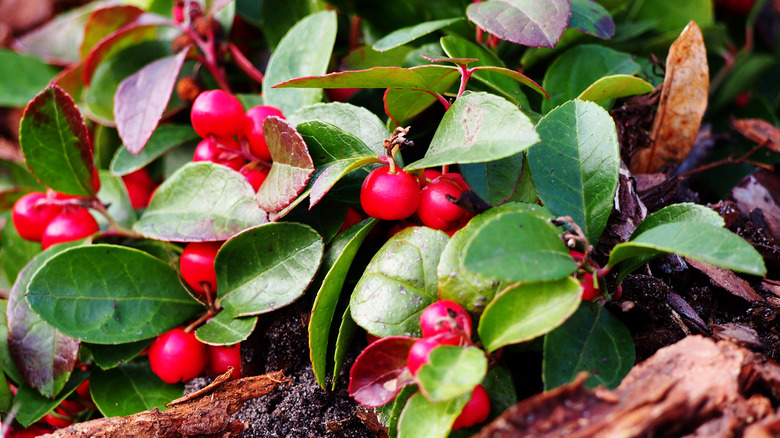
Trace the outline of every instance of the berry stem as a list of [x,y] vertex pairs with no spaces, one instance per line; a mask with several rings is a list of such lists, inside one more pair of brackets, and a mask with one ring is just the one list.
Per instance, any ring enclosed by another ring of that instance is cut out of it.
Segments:
[[474,70],[468,68],[466,64],[458,64],[458,68],[461,74],[461,79],[460,86],[458,91],[457,98],[458,98],[465,92],[467,84]]
[[[213,30],[213,26],[210,26],[205,41],[191,26],[172,21],[168,21],[164,24],[174,27],[187,34],[196,45],[203,55],[200,57],[196,57],[210,72],[220,87],[226,92],[231,93],[230,87],[227,81],[225,71],[217,63],[215,38]],[[188,47],[183,50],[190,50]]]
[[212,308],[209,308],[206,313],[190,324],[186,327],[183,331],[187,333],[190,333],[207,320],[217,314],[216,310]]
[[110,235],[121,236],[129,238],[138,239],[143,238],[143,236],[131,230],[124,227],[115,221],[115,220],[108,212],[105,206],[100,201],[93,197],[91,204],[87,207],[93,209],[106,218],[109,223],[109,229],[100,234],[105,235]]
[[235,45],[231,42],[229,42],[228,47],[233,57],[235,64],[251,78],[260,84],[262,84],[264,77],[263,73],[258,70],[254,66]]

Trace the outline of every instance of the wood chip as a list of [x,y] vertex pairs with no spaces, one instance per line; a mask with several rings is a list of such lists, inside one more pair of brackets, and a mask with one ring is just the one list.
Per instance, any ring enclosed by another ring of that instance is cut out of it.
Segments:
[[729,270],[711,265],[703,262],[685,258],[687,263],[707,276],[712,284],[728,291],[734,295],[749,301],[757,302],[764,301],[763,297],[756,293],[749,283]]
[[748,139],[760,145],[763,145],[775,152],[780,152],[780,130],[773,125],[766,121],[758,119],[741,119],[737,120],[732,120],[732,127]]

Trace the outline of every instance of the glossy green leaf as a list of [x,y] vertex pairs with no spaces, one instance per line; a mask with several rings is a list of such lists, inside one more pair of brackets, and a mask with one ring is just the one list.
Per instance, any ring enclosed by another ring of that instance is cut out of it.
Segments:
[[396,67],[375,67],[364,70],[336,72],[321,76],[312,76],[293,79],[277,84],[274,88],[394,88],[416,88],[425,89],[427,85],[423,79],[411,69]]
[[24,427],[31,425],[39,420],[56,407],[82,383],[88,378],[90,373],[86,371],[82,371],[77,369],[65,385],[63,389],[53,398],[49,398],[42,395],[37,391],[31,387],[25,384],[20,385],[16,396],[14,399],[14,408],[18,407],[15,419]]
[[590,374],[585,383],[585,387],[592,388],[602,385],[609,389],[615,388],[634,365],[635,357],[634,343],[630,332],[622,323],[601,305],[583,300],[577,311],[562,325],[546,335],[544,341],[543,377],[546,391],[573,381],[579,372],[586,371]]
[[537,131],[542,139],[541,143],[528,151],[527,155],[533,181],[540,198],[545,206],[558,216],[569,216],[582,228],[591,244],[597,243],[612,210],[620,166],[619,145],[613,119],[604,109],[591,102],[571,101],[553,110],[537,124]]
[[602,78],[617,75],[625,75],[632,76],[640,72],[640,67],[633,59],[632,55],[599,45],[586,44],[577,46],[567,51],[556,59],[546,71],[542,85],[545,90],[549,90],[549,100],[542,101],[542,111],[545,113],[562,104],[577,97],[595,82]]
[[61,193],[82,196],[93,196],[96,191],[93,175],[95,171],[91,146],[87,127],[82,116],[71,97],[56,85],[50,85],[28,104],[21,121],[19,139],[26,164],[41,183]]
[[511,197],[515,191],[520,179],[523,168],[524,155],[520,153],[506,158],[482,163],[468,163],[460,166],[461,173],[471,189],[483,199],[493,205],[498,205]]
[[577,97],[579,100],[596,102],[624,97],[650,93],[654,88],[650,83],[638,77],[627,75],[613,75],[601,78],[592,84]]
[[79,50],[84,34],[84,27],[93,11],[103,6],[103,3],[90,3],[59,15],[44,25],[23,35],[13,42],[12,47],[15,51],[36,56],[49,63],[55,63],[65,65],[76,63],[80,60]]
[[469,399],[469,394],[447,401],[433,403],[427,400],[419,391],[408,400],[400,416],[398,424],[398,438],[416,438],[420,437],[433,438],[447,438],[454,422]]
[[197,329],[195,333],[197,339],[206,344],[213,345],[234,345],[247,339],[254,330],[256,326],[258,318],[256,316],[248,317],[234,318],[227,312],[220,312],[205,324]]
[[651,21],[654,25],[654,29],[660,32],[679,33],[690,21],[694,21],[700,26],[705,26],[712,23],[714,18],[713,3],[709,0],[689,0],[685,1],[665,0],[655,0],[641,3],[635,15],[637,21]]
[[367,219],[349,228],[335,237],[324,254],[321,270],[314,284],[319,286],[312,310],[308,328],[309,334],[309,349],[313,370],[319,385],[325,390],[328,358],[327,353],[333,320],[347,273],[358,250],[369,232],[379,220],[373,219]]
[[[136,214],[133,208],[126,188],[121,178],[113,175],[110,172],[101,170],[99,174],[101,185],[100,189],[97,194],[98,200],[107,206],[107,211],[117,224],[130,228],[137,218]],[[106,228],[109,224],[106,218],[99,214],[96,219],[101,228]]]
[[462,96],[452,105],[440,122],[424,158],[405,167],[410,170],[457,163],[461,164],[490,161],[514,155],[538,142],[539,138],[530,121],[517,107],[504,99],[487,93],[469,93]]
[[9,350],[26,383],[46,397],[52,398],[62,390],[69,378],[76,364],[80,344],[78,340],[62,334],[32,311],[25,299],[25,292],[33,277],[47,261],[64,250],[82,242],[57,245],[36,257],[21,271],[17,280],[11,290],[6,311],[8,334],[7,339]]
[[482,383],[483,387],[487,390],[491,404],[491,416],[488,421],[492,418],[507,410],[518,402],[518,394],[516,390],[512,375],[506,363],[496,365],[491,367]]
[[486,351],[492,352],[504,346],[527,341],[547,333],[559,326],[577,310],[581,300],[581,289],[578,281],[569,277],[557,281],[530,283],[520,283],[500,293],[486,308],[481,317],[478,328],[479,336]]
[[351,342],[358,327],[352,318],[349,306],[347,306],[341,321],[338,332],[333,360],[334,366],[331,390],[336,390],[337,382],[351,346]]
[[170,150],[186,142],[197,140],[199,138],[190,125],[160,125],[154,132],[144,148],[137,156],[132,154],[125,148],[118,149],[111,162],[110,166],[111,172],[117,175],[124,175],[140,169],[144,167]]
[[407,55],[412,51],[412,47],[402,46],[381,52],[375,50],[368,46],[361,46],[353,50],[345,57],[342,60],[339,67],[341,71],[360,70],[366,69],[374,67],[401,66],[404,62]]
[[375,163],[378,161],[374,156],[367,158],[356,158],[336,161],[329,164],[317,177],[312,186],[311,192],[309,196],[310,202],[310,208],[320,201],[336,183],[359,168]]
[[283,114],[288,115],[305,106],[319,102],[322,98],[322,90],[290,89],[272,88],[277,84],[290,79],[324,74],[327,70],[335,40],[337,24],[335,11],[324,11],[309,16],[298,22],[282,39],[269,59],[263,82],[263,94],[266,105],[274,106],[282,110]]
[[462,17],[423,22],[410,27],[404,27],[390,33],[374,43],[373,48],[378,51],[385,51],[396,47],[401,46],[421,37],[429,34],[446,27],[463,19]]
[[608,11],[601,5],[593,1],[587,0],[571,0],[572,13],[569,26],[588,34],[603,39],[609,39],[615,34],[615,25]]
[[399,88],[389,88],[384,95],[385,111],[392,120],[399,126],[405,126],[418,115],[437,102],[437,98],[433,93],[442,95],[453,87],[460,79],[458,71],[448,66],[434,65],[423,65],[425,66],[412,67],[411,70],[418,74],[427,84],[428,92],[417,89]]
[[318,269],[323,256],[324,246],[321,238],[311,227],[301,224],[289,222],[271,223],[244,231],[224,244],[220,250],[215,261],[218,289],[218,301],[227,313],[235,317],[254,315],[270,312],[289,304],[303,295]]
[[89,344],[84,344],[88,347],[97,366],[104,370],[111,369],[128,362],[139,355],[142,352],[152,343],[153,339],[148,339],[140,341],[115,345]]
[[766,275],[766,269],[762,257],[750,244],[740,237],[723,228],[706,223],[696,222],[679,222],[660,225],[654,227],[633,238],[628,242],[615,246],[610,255],[608,266],[614,266],[623,261],[635,257],[653,256],[667,253],[671,253],[735,271],[756,275]]
[[[304,136],[308,144],[309,136],[319,137],[319,128],[316,124],[305,127],[299,125],[308,122],[319,122],[333,125],[346,132],[351,134],[365,144],[375,154],[386,154],[383,145],[384,140],[390,138],[391,134],[381,120],[374,114],[365,108],[346,103],[333,102],[329,103],[320,103],[302,108],[287,118]],[[338,143],[338,139],[334,138],[332,146],[325,148],[334,159],[355,156],[363,156],[362,148],[355,149],[355,146],[342,148]],[[333,160],[324,161],[319,156],[319,152],[310,144],[309,149],[316,166]],[[342,150],[349,151],[345,156],[337,152]],[[362,151],[358,154],[353,154],[349,149]],[[313,126],[318,130],[312,130]]]
[[267,222],[267,215],[258,206],[254,199],[256,193],[242,175],[224,166],[208,162],[198,162],[186,164],[160,185],[145,212],[134,226],[135,231],[150,238],[168,241],[208,241],[225,240],[245,229]]
[[315,169],[305,141],[291,124],[285,120],[274,116],[265,119],[263,126],[264,137],[273,160],[273,165],[265,180],[257,192],[255,199],[260,207],[269,212],[276,212],[286,207],[305,189],[308,182]]
[[531,212],[520,211],[499,215],[487,219],[483,225],[479,227],[464,248],[463,268],[486,277],[503,280],[528,282],[556,280],[570,275],[576,271],[577,266],[569,255],[568,249],[559,236],[559,230],[548,221]]
[[639,235],[648,230],[657,226],[672,223],[696,222],[708,224],[717,227],[725,227],[725,220],[713,209],[702,205],[691,203],[680,203],[669,205],[647,216],[637,227],[632,235],[634,237]]
[[23,382],[23,378],[11,354],[8,341],[8,325],[6,316],[8,300],[0,299],[0,365],[5,376],[18,387]]
[[495,0],[486,2],[474,3],[468,6],[466,11],[468,18],[480,27],[504,40],[531,47],[554,47],[568,24],[572,12],[569,0],[550,0],[542,2],[533,0]]
[[418,388],[417,385],[408,385],[403,387],[392,403],[379,408],[375,408],[378,413],[383,414],[381,421],[387,425],[389,438],[398,438],[398,423],[402,412],[409,398],[418,392]]
[[2,260],[2,266],[10,283],[14,283],[19,273],[41,250],[41,243],[30,241],[24,239],[20,236],[12,222],[9,220],[0,232],[0,260]]
[[136,341],[156,336],[184,322],[201,310],[202,306],[191,297],[182,285],[176,271],[166,263],[141,251],[125,247],[101,244],[68,249],[47,261],[34,275],[27,289],[27,300],[31,308],[44,320],[64,334],[92,343],[107,344],[116,344]]
[[397,335],[420,336],[419,315],[423,309],[438,299],[436,268],[441,254],[448,240],[447,234],[425,227],[409,227],[392,236],[370,261],[352,294],[350,304],[352,316],[356,323],[372,334],[382,337]]
[[90,379],[90,389],[93,400],[101,413],[107,417],[126,416],[156,408],[162,411],[167,410],[166,403],[182,396],[185,388],[181,383],[173,385],[162,382],[150,369],[148,360],[136,360],[108,370],[95,370]]
[[236,2],[239,9],[242,7],[242,3],[257,3],[259,11],[258,21],[259,26],[263,31],[263,35],[268,39],[269,44],[272,48],[277,45],[287,32],[300,20],[304,18],[309,14],[316,11],[316,4],[307,0],[294,0],[288,1]]
[[23,107],[48,85],[57,73],[57,70],[33,56],[19,54],[9,50],[1,49],[0,54],[0,63],[3,67],[0,71],[0,107]]
[[487,373],[488,365],[484,351],[476,347],[439,346],[432,350],[429,357],[429,362],[425,364],[419,369],[416,377],[421,391],[428,400],[435,403],[450,400],[465,395],[470,395],[476,385],[480,384]]

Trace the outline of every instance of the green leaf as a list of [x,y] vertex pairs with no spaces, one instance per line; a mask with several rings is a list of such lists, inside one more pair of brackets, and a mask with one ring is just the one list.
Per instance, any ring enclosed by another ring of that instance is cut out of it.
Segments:
[[296,223],[279,222],[266,224],[245,231],[225,243],[220,250],[215,261],[218,289],[218,301],[227,313],[235,317],[254,315],[270,312],[289,304],[303,295],[317,271],[323,256],[324,247],[321,237],[309,226]]
[[258,206],[254,199],[255,193],[248,181],[240,174],[227,167],[208,162],[197,162],[186,164],[161,184],[144,213],[134,226],[135,231],[150,238],[168,241],[208,241],[225,240],[248,228],[267,222],[267,215]]
[[640,72],[640,67],[633,59],[632,55],[599,45],[586,44],[577,46],[567,51],[556,59],[546,71],[542,85],[545,90],[550,90],[550,99],[542,102],[542,112],[545,113],[562,104],[578,96],[595,82],[604,77],[618,75],[627,75],[632,76]]
[[468,163],[460,166],[461,173],[471,189],[478,194],[481,198],[494,205],[501,204],[512,196],[521,177],[523,170],[524,155],[520,153],[509,157],[483,163]]
[[[121,178],[113,175],[107,171],[100,170],[99,175],[101,183],[101,187],[97,194],[98,200],[107,206],[107,212],[117,223],[125,227],[131,227],[137,218],[136,214],[133,208],[126,188]],[[109,223],[104,216],[98,215],[97,220],[101,228],[108,227]]]
[[[307,135],[319,137],[315,131],[308,127],[299,126],[307,122],[319,122],[331,124],[352,135],[368,146],[374,154],[386,154],[383,145],[384,140],[390,138],[391,134],[381,120],[374,114],[365,108],[346,103],[333,102],[329,103],[320,103],[305,107],[300,109],[288,117],[288,121],[295,126],[308,142]],[[309,144],[311,154],[316,166],[323,163],[318,157],[318,152]],[[343,158],[348,156],[336,155],[335,150],[342,150],[336,145],[328,148],[334,157]]]
[[487,219],[483,225],[479,227],[464,248],[463,267],[472,272],[495,279],[527,282],[556,280],[570,275],[576,271],[578,265],[569,257],[568,249],[559,236],[558,230],[546,220],[531,212],[520,211],[499,215]]
[[309,121],[298,124],[297,128],[307,145],[314,165],[318,167],[341,160],[359,158],[372,157],[377,154],[363,142],[358,136],[329,123],[320,121]]
[[136,360],[108,370],[95,370],[90,379],[90,389],[93,400],[101,413],[107,417],[126,416],[156,408],[162,411],[167,410],[166,403],[182,396],[184,391],[184,384],[167,384],[161,381],[150,369],[148,360]]
[[468,18],[478,26],[504,40],[531,47],[554,47],[568,24],[572,11],[569,0],[550,0],[541,2],[533,0],[499,0],[470,4],[466,10]]
[[146,339],[146,340],[116,345],[86,344],[92,354],[95,364],[104,370],[111,369],[128,362],[137,356],[151,344],[154,339]]
[[392,236],[370,261],[352,294],[350,304],[352,316],[356,323],[374,335],[382,337],[397,335],[420,336],[419,315],[423,309],[438,299],[436,269],[441,254],[448,240],[447,235],[442,232],[425,227],[409,227]]
[[397,88],[391,88],[386,91],[384,96],[385,110],[389,117],[399,126],[405,126],[418,115],[437,102],[437,98],[433,93],[442,95],[455,85],[460,77],[458,71],[449,66],[433,65],[425,65],[410,68],[427,83],[428,92],[417,89]]
[[715,211],[711,208],[705,206],[692,203],[680,203],[669,205],[649,215],[640,223],[632,234],[632,238],[639,235],[648,230],[657,226],[672,223],[676,223],[695,222],[707,224],[717,227],[725,227],[725,220]]
[[600,78],[592,84],[576,98],[580,100],[597,102],[636,95],[645,94],[652,92],[654,88],[650,83],[638,77],[627,75],[613,75]]
[[706,0],[689,0],[685,1],[665,0],[656,0],[652,1],[646,1],[640,4],[639,10],[634,12],[636,22],[645,21],[649,21],[654,23],[654,29],[660,32],[678,33],[691,21],[695,21],[699,26],[703,27],[712,23],[714,19],[713,6],[713,2]]
[[82,371],[77,369],[65,385],[63,389],[53,398],[48,398],[42,395],[36,390],[25,384],[20,385],[16,396],[14,399],[14,407],[19,406],[15,419],[24,427],[27,427],[38,421],[57,406],[74,391],[82,383],[88,378],[90,373],[86,371]]
[[271,115],[264,121],[263,126],[264,137],[274,163],[266,179],[257,192],[256,200],[260,207],[269,212],[275,212],[281,210],[287,206],[305,189],[306,185],[314,171],[314,166],[305,141],[291,124],[285,120]]
[[408,400],[400,416],[398,426],[398,438],[416,438],[420,437],[433,438],[447,438],[454,422],[471,396],[466,395],[447,401],[436,403],[429,402],[419,391]]
[[57,70],[33,56],[19,54],[3,48],[0,52],[0,63],[3,67],[0,71],[0,107],[23,107],[48,85],[52,78],[57,74]]
[[80,342],[59,332],[33,312],[25,299],[25,292],[33,277],[47,261],[67,248],[81,244],[83,241],[55,246],[36,257],[21,271],[17,280],[11,290],[6,310],[8,333],[7,339],[9,350],[26,383],[46,397],[52,398],[61,391],[68,380],[76,364],[78,357]]
[[302,77],[285,81],[276,85],[274,89],[295,88],[409,88],[425,89],[427,85],[422,77],[409,68],[392,67],[375,67],[363,70],[338,72],[330,73],[326,75]]
[[560,280],[549,282],[523,283],[502,292],[486,307],[479,322],[478,333],[486,351],[490,353],[504,346],[530,340],[549,332],[560,325],[576,311],[580,303],[581,287],[575,278],[567,277]]
[[457,163],[461,164],[491,161],[517,154],[538,142],[539,138],[527,116],[521,113],[517,107],[504,99],[487,93],[469,93],[462,96],[454,103],[443,117],[424,158],[409,165],[404,168],[410,170]]
[[343,58],[339,66],[341,71],[359,70],[382,66],[384,67],[391,66],[399,66],[403,65],[407,55],[412,51],[412,47],[402,46],[386,51],[380,52],[373,49],[369,46],[360,46],[350,52],[347,56]]
[[23,378],[15,362],[11,355],[8,342],[8,325],[6,316],[8,300],[0,299],[0,365],[4,374],[7,377],[18,386],[22,384]]
[[755,275],[766,275],[766,270],[762,257],[749,243],[735,234],[723,228],[700,222],[680,222],[660,225],[654,227],[633,238],[628,242],[620,244],[614,247],[610,255],[608,266],[614,266],[623,261],[635,257],[653,256],[667,253],[671,253],[735,271]]
[[408,27],[404,27],[390,33],[374,43],[373,47],[375,50],[383,52],[408,43],[416,39],[429,34],[446,27],[463,19],[462,17],[457,17],[446,19],[423,22],[413,26]]
[[175,270],[163,261],[138,250],[117,246],[100,244],[68,249],[47,261],[34,275],[27,289],[27,300],[31,308],[44,320],[66,335],[92,343],[107,344],[117,344],[136,341],[156,336],[182,323],[197,313],[202,307],[183,287]]
[[602,385],[609,389],[616,388],[633,366],[635,359],[634,343],[630,332],[623,324],[601,305],[583,300],[578,310],[562,325],[546,335],[544,342],[543,378],[546,391],[573,381],[577,374],[583,370],[591,374],[585,382],[585,387],[592,388]]
[[170,150],[186,142],[197,140],[199,138],[190,125],[160,125],[154,132],[144,148],[137,156],[133,155],[125,147],[118,149],[111,162],[110,167],[111,172],[120,176],[131,173],[144,167]]
[[419,369],[416,377],[421,391],[428,400],[435,403],[450,400],[465,395],[470,395],[476,385],[480,384],[487,373],[488,365],[484,351],[476,347],[440,346],[433,349],[430,354],[429,361]]
[[23,239],[19,234],[12,222],[8,221],[0,233],[0,259],[9,282],[13,284],[16,280],[19,273],[37,254],[41,252],[41,244]]
[[537,124],[537,131],[542,138],[542,143],[528,151],[528,160],[534,184],[541,200],[555,215],[569,216],[582,228],[591,244],[595,244],[601,235],[612,209],[620,165],[619,144],[613,119],[604,109],[591,102],[571,101],[553,110]]
[[351,348],[351,342],[358,327],[352,318],[349,306],[347,306],[342,318],[337,337],[333,361],[334,365],[333,374],[333,379],[331,390],[336,390],[337,382],[348,353]]
[[615,34],[615,25],[609,13],[604,7],[593,1],[589,0],[571,0],[572,13],[569,26],[588,34],[603,39],[609,39]]
[[322,263],[322,268],[315,284],[319,284],[319,288],[314,302],[308,328],[310,357],[315,376],[320,386],[325,390],[328,357],[327,356],[331,327],[341,293],[348,271],[357,252],[369,232],[379,220],[373,219],[366,219],[336,236],[325,252]]
[[272,88],[276,84],[291,79],[306,76],[321,75],[326,72],[335,40],[337,24],[335,11],[323,11],[309,16],[300,21],[288,31],[271,56],[266,69],[263,84],[263,95],[266,105],[274,106],[282,110],[283,114],[291,114],[302,107],[319,102],[322,98],[322,91],[318,89],[309,90]]
[[[309,195],[310,203],[310,208],[317,204],[333,187],[335,184],[356,170],[371,164],[377,163],[379,160],[373,156],[366,158],[354,158],[332,162],[319,173],[311,187],[311,191]],[[364,175],[357,175],[356,176],[361,177]]]
[[248,317],[234,318],[227,312],[220,312],[208,322],[204,325],[198,328],[195,333],[197,339],[206,344],[213,345],[234,345],[247,339],[254,330],[256,326],[258,318],[256,316]]
[[294,0],[288,1],[237,2],[237,7],[241,8],[243,3],[259,3],[258,7],[259,11],[259,26],[263,31],[263,35],[266,37],[271,48],[275,47],[288,31],[300,20],[304,18],[309,14],[316,11],[316,7],[315,3],[305,0]]
[[398,424],[400,416],[409,398],[418,392],[417,385],[408,385],[403,387],[394,400],[383,407],[375,408],[376,411],[382,415],[381,419],[382,423],[387,425],[389,438],[398,438]]
[[86,125],[73,99],[56,85],[50,85],[30,102],[26,108],[20,124],[20,142],[26,164],[41,183],[61,193],[82,196],[93,196],[96,192],[95,182],[93,177],[95,170],[89,135]]

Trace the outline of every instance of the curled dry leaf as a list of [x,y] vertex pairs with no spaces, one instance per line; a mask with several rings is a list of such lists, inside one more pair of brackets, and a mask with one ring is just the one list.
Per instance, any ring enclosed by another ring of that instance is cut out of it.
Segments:
[[695,22],[690,22],[676,41],[672,44],[667,58],[666,73],[658,108],[650,135],[653,142],[649,148],[640,150],[632,157],[630,168],[633,173],[652,173],[669,164],[679,164],[685,158],[695,142],[708,101],[709,73],[704,42],[701,31]]
[[728,291],[734,295],[749,301],[763,301],[763,298],[757,294],[747,281],[739,277],[731,271],[702,262],[690,259],[686,259],[687,263],[703,273],[709,278],[711,283]]
[[766,147],[775,152],[780,152],[780,130],[768,122],[763,120],[755,119],[740,119],[732,121],[732,126],[741,134],[748,139]]

